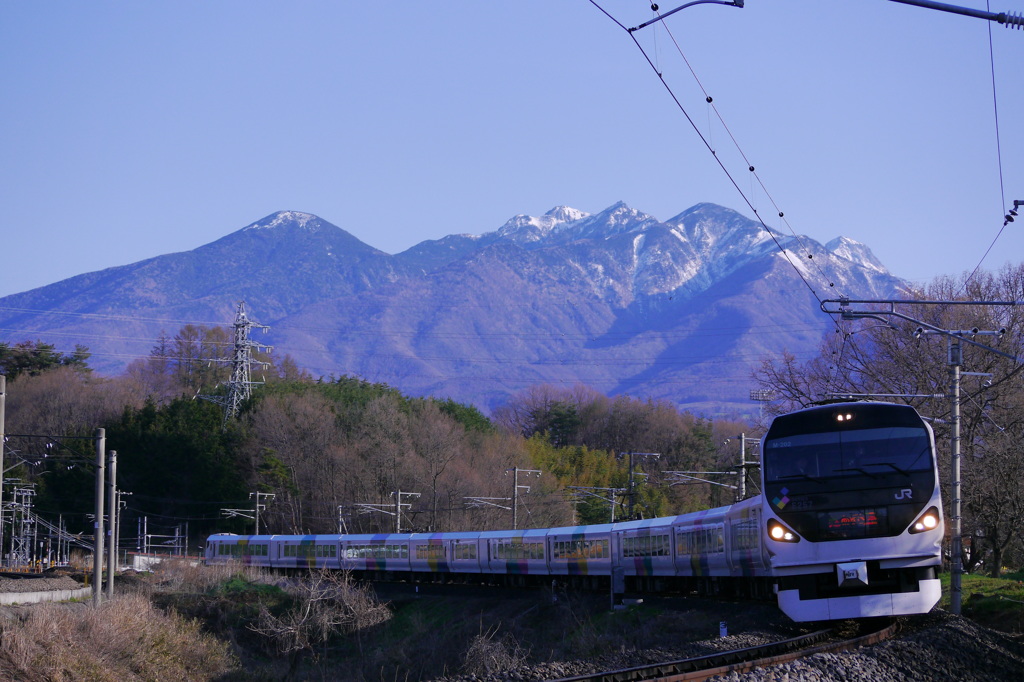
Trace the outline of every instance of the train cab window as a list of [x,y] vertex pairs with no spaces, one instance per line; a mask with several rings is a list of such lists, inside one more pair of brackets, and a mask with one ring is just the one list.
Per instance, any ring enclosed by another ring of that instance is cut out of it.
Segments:
[[835,476],[865,475],[865,470],[872,475],[885,473],[927,470],[932,466],[930,441],[925,430],[902,427],[879,428],[856,431],[794,435],[766,443],[766,478],[770,481],[783,481],[801,478],[817,479]]

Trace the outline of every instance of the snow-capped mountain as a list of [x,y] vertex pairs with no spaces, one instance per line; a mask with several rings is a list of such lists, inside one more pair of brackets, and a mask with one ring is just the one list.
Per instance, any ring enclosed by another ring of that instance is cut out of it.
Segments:
[[710,414],[748,412],[749,374],[765,355],[787,350],[812,355],[831,321],[819,311],[817,297],[888,298],[902,285],[862,244],[841,237],[823,246],[807,237],[776,234],[732,210],[702,203],[664,222],[620,202],[594,215],[561,205],[539,217],[517,215],[494,231],[429,240],[397,255],[384,254],[313,214],[280,211],[200,248],[88,274],[0,299],[0,327],[19,331],[2,333],[0,340],[12,342],[39,338],[66,350],[81,342],[93,351],[92,365],[108,373],[121,370],[132,358],[146,355],[161,331],[173,336],[184,322],[230,324],[236,302],[244,299],[251,316],[272,328],[266,340],[318,376],[349,374],[389,384],[411,394],[431,394],[493,408],[518,391],[538,383],[585,384],[603,392],[663,399]]

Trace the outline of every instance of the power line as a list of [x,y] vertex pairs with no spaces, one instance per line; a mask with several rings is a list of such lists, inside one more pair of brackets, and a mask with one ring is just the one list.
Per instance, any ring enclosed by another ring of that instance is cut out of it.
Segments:
[[[782,244],[774,232],[767,226],[750,199],[740,186],[737,180],[716,152],[706,136],[702,132],[662,73],[657,67],[648,53],[636,37],[635,31],[628,28],[606,10],[595,0],[589,0],[595,7],[624,31],[634,43],[658,78],[679,110],[684,116],[742,199],[756,217],[757,221],[775,244],[778,250],[789,263],[798,276],[819,303],[822,299],[790,256],[788,251]],[[755,172],[755,167],[751,164],[747,167],[750,173]],[[735,5],[741,7],[742,3]]]

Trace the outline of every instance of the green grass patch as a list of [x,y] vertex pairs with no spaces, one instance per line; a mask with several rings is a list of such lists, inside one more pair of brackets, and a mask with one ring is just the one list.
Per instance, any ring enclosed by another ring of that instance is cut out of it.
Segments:
[[[1024,571],[1020,571],[997,578],[974,574],[966,574],[961,577],[961,600],[962,614],[987,627],[1007,632],[1024,632]],[[950,575],[945,573],[940,576],[943,584],[943,595],[939,605],[945,609],[950,609]]]
[[246,602],[270,599],[275,600],[282,599],[288,596],[281,588],[275,585],[252,581],[240,574],[235,574],[213,589],[214,594],[231,597],[233,599]]

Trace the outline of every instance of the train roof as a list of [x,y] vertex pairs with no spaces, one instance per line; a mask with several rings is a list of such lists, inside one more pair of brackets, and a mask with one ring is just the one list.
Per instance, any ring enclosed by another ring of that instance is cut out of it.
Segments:
[[610,533],[614,528],[614,524],[609,523],[607,524],[599,524],[575,526],[561,527],[549,529],[547,532],[548,535],[566,535],[591,534]]
[[810,407],[775,417],[764,438],[781,438],[798,433],[813,433],[886,427],[910,427],[927,428],[926,424],[918,412],[911,405],[871,401],[832,403]]
[[483,531],[479,533],[479,538],[484,539],[515,538],[543,538],[549,533],[550,529],[521,529],[519,530]]
[[636,530],[654,527],[664,527],[670,525],[680,518],[679,514],[674,516],[660,517],[628,521],[616,522],[613,527],[617,531],[625,531]]

